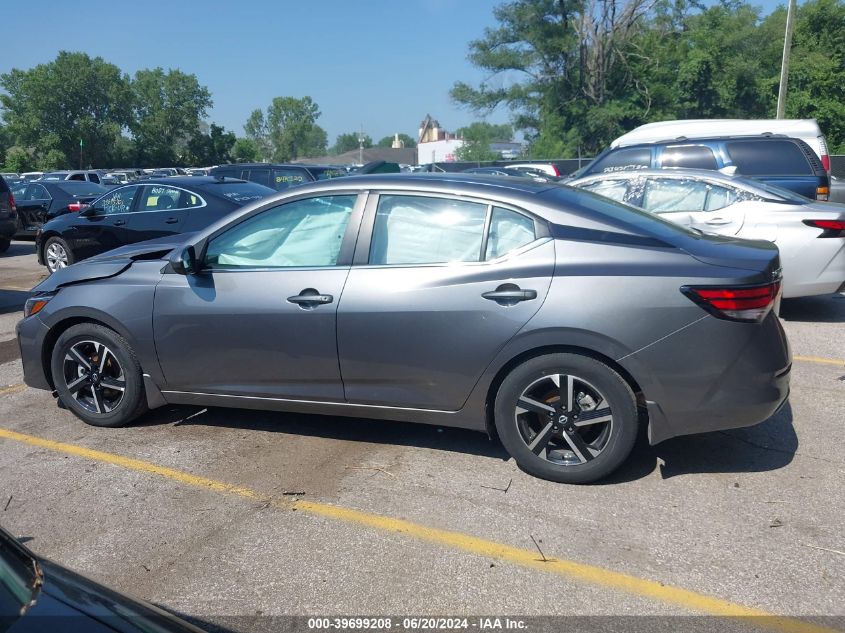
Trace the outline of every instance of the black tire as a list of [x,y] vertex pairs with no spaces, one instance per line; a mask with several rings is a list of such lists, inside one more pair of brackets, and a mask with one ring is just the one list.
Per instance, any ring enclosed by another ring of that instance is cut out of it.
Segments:
[[11,240],[3,238],[0,238],[0,254],[4,253],[9,249],[11,242]]
[[[626,460],[636,442],[638,422],[636,398],[628,383],[615,371],[600,361],[579,354],[557,353],[532,358],[517,366],[505,377],[496,394],[494,412],[496,429],[503,445],[523,470],[537,477],[563,483],[591,483],[609,475]],[[573,388],[569,388],[571,407],[568,411],[564,401],[565,387],[554,389],[562,381],[568,386],[568,376],[573,376]],[[542,400],[530,396],[544,391],[550,394]],[[519,406],[518,402],[532,406],[531,410]],[[606,423],[595,422],[610,417]],[[544,444],[545,437],[551,438]]]
[[57,236],[53,236],[48,239],[43,246],[42,255],[42,259],[49,272],[47,273],[51,274],[57,270],[51,269],[50,265],[48,262],[48,255],[51,245],[55,244],[63,250],[66,255],[68,267],[76,261],[74,255],[65,240]]
[[[133,351],[125,339],[109,328],[93,323],[81,323],[73,326],[60,335],[53,349],[51,360],[51,369],[54,385],[60,399],[72,413],[88,424],[101,427],[119,427],[128,424],[146,412],[147,408],[141,368]],[[82,355],[89,365],[89,377],[85,378],[86,370],[74,352]],[[97,349],[106,351],[97,356]],[[83,385],[78,388],[73,384],[79,382]],[[91,350],[94,355],[89,354],[86,350]],[[94,394],[99,391],[99,398]],[[122,383],[123,390],[118,389]]]

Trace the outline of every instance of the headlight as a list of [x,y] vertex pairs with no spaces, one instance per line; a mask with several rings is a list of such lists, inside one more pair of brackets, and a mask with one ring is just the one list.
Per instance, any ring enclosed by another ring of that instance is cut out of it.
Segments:
[[48,292],[44,293],[37,293],[26,300],[24,311],[24,316],[25,318],[36,314],[41,311],[56,294],[56,292]]

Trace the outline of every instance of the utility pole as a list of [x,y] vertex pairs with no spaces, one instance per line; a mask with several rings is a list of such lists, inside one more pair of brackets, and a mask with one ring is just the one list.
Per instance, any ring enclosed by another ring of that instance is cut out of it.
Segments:
[[80,138],[80,149],[79,166],[80,171],[83,167],[83,140],[84,139]]
[[781,71],[778,97],[776,118],[781,119],[785,118],[785,112],[790,56],[794,22],[796,10],[796,0],[789,0],[788,7]]
[[359,145],[359,164],[363,165],[363,148],[365,137],[363,129],[363,125],[361,125],[361,130],[358,137]]

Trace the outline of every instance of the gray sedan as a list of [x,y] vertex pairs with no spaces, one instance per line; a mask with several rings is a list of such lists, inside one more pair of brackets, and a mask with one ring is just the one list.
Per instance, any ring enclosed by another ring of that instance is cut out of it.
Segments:
[[18,328],[26,384],[51,391],[77,416],[91,425],[113,427],[127,424],[151,409],[170,403],[249,408],[392,419],[472,429],[496,435],[523,470],[551,480],[578,483],[605,477],[627,459],[642,423],[653,444],[674,436],[757,424],[770,416],[786,399],[792,357],[775,310],[781,294],[778,250],[770,243],[710,237],[582,190],[519,179],[474,176],[394,175],[336,179],[304,185],[251,204],[199,232],[127,246],[59,270],[35,288]]
[[783,268],[783,294],[784,298],[829,294],[845,289],[845,205],[814,201],[782,188],[753,180],[702,170],[671,169],[667,170],[643,170],[603,174],[577,179],[567,183],[641,208],[683,225],[706,232],[771,241],[779,247]]

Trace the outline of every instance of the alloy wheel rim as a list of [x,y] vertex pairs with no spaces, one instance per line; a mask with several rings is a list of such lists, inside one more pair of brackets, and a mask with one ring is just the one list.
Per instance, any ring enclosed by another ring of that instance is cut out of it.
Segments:
[[549,374],[536,380],[525,388],[515,404],[514,420],[521,439],[536,456],[557,465],[575,466],[587,463],[599,456],[608,445],[613,429],[613,415],[610,405],[602,393],[586,380],[572,374]]
[[117,358],[111,350],[102,343],[91,340],[85,340],[73,344],[66,353],[63,362],[63,370],[66,387],[77,404],[90,413],[99,414],[107,414],[115,410],[123,400],[126,387],[124,372]]
[[63,246],[54,242],[48,246],[46,256],[48,268],[53,272],[59,269],[67,267],[68,263],[68,256],[66,251]]

